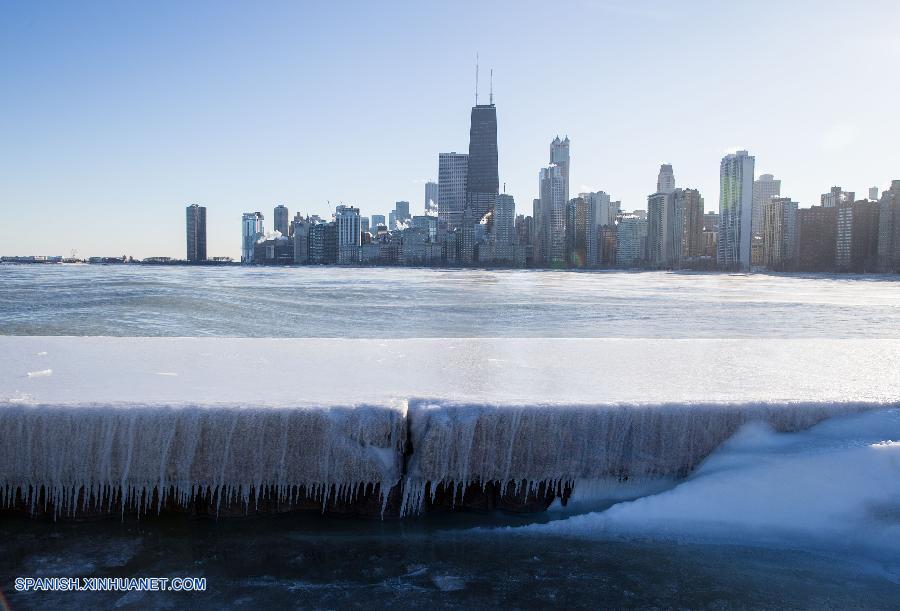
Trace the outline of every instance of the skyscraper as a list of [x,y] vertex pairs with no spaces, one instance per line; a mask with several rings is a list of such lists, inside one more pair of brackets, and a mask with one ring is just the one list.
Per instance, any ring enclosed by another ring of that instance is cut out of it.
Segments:
[[550,156],[550,163],[555,165],[559,168],[563,183],[563,193],[564,201],[569,202],[570,170],[570,141],[567,135],[564,140],[559,140],[558,134],[551,143]]
[[566,236],[568,247],[568,256],[570,265],[577,268],[588,267],[595,267],[598,263],[598,234],[596,220],[595,200],[580,196],[569,200],[567,207]]
[[823,207],[836,207],[842,203],[853,203],[855,199],[855,192],[844,192],[840,186],[835,186],[831,188],[829,193],[823,194],[821,196],[820,202]]
[[361,218],[359,208],[343,205],[337,205],[335,212],[335,221],[337,233],[337,256],[339,264],[359,263],[359,248],[361,244]]
[[564,267],[566,263],[566,202],[564,198],[564,181],[559,167],[553,164],[541,169],[539,175],[539,189],[540,197],[535,224],[537,236],[537,247],[535,254],[536,262],[540,265],[551,267]]
[[395,219],[398,224],[408,222],[411,218],[408,201],[396,201],[395,204],[394,215]]
[[[648,197],[647,216],[647,261],[651,267],[670,269],[676,266],[676,261],[680,262],[683,243],[683,213],[676,211],[675,184],[674,173],[671,164],[662,164],[658,173],[657,191]],[[683,203],[680,199],[678,203]]]
[[672,164],[662,164],[658,174],[657,189],[657,193],[662,193],[666,194],[675,192],[675,180]]
[[773,197],[764,205],[763,258],[763,263],[768,269],[776,271],[789,271],[797,268],[799,254],[798,245],[798,204],[789,198]]
[[284,236],[290,236],[289,213],[288,208],[280,203],[274,210],[274,230],[279,232]]
[[438,210],[439,222],[445,229],[450,230],[456,229],[461,225],[463,213],[466,205],[468,165],[468,155],[453,152],[439,154],[438,183]]
[[799,245],[798,266],[801,271],[829,271],[833,269],[835,264],[836,242],[836,207],[814,206],[810,208],[798,210],[798,239]]
[[264,216],[259,211],[250,213],[244,213],[242,217],[242,246],[241,263],[252,263],[254,260],[254,255],[255,245],[258,240],[265,235],[264,224]]
[[755,158],[745,150],[724,156],[720,164],[719,229],[717,243],[718,254],[717,258],[718,264],[722,269],[749,271],[751,266],[752,187],[754,176]]
[[619,212],[619,208],[620,202],[612,202],[610,196],[603,191],[580,193],[579,196],[592,203],[595,211],[595,224],[598,226],[614,225]]
[[647,209],[647,236],[646,240],[647,252],[647,261],[650,266],[656,268],[671,268],[673,264],[674,252],[674,246],[673,242],[675,221],[674,206],[674,197],[672,193],[657,192],[648,196]]
[[486,105],[476,103],[471,112],[471,118],[465,205],[471,208],[473,216],[478,223],[487,213],[492,211],[499,191],[499,183],[496,108],[492,102]]
[[425,191],[424,214],[428,216],[438,216],[438,208],[439,186],[437,182],[425,182]]
[[879,204],[878,266],[882,272],[900,271],[900,180],[894,180],[889,190],[882,192]]
[[636,267],[642,265],[645,259],[647,235],[647,221],[635,215],[626,214],[621,219],[616,228],[616,264],[621,267]]
[[683,235],[681,257],[682,263],[695,263],[706,254],[703,237],[704,225],[704,201],[699,191],[695,189],[675,189],[676,202],[675,209],[681,211]]
[[191,262],[205,261],[207,257],[206,214],[206,208],[195,204],[186,207],[187,260]]
[[762,174],[758,179],[753,181],[752,202],[752,232],[754,236],[762,236],[764,232],[764,224],[765,206],[772,198],[780,196],[781,181],[777,179],[771,174]]
[[495,206],[492,233],[493,239],[497,242],[507,244],[512,244],[515,240],[515,204],[513,196],[508,194],[499,194]]

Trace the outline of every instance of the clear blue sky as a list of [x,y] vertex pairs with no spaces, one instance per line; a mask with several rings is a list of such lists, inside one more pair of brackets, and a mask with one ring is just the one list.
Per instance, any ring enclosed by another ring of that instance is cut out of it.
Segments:
[[558,133],[572,139],[572,190],[605,189],[627,209],[644,208],[660,163],[673,163],[678,186],[701,188],[708,209],[717,209],[718,160],[729,149],[746,148],[756,156],[757,173],[773,173],[784,182],[782,192],[809,207],[834,183],[865,197],[866,189],[900,177],[900,34],[900,1],[668,1],[492,2],[486,1],[420,2],[0,2],[0,254],[159,255],[184,256],[184,206],[195,202],[208,206],[209,255],[239,255],[241,212],[262,210],[270,229],[273,205],[284,202],[292,212],[329,214],[338,201],[361,206],[364,215],[389,212],[395,200],[410,200],[414,212],[422,210],[423,181],[436,178],[438,152],[467,150],[475,52],[480,53],[484,94],[492,66],[499,125],[500,175],[521,212],[530,213],[539,168],[548,162],[550,140]]

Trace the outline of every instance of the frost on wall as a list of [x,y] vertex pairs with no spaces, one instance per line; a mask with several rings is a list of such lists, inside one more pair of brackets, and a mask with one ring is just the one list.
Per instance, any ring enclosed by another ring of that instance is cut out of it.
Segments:
[[414,400],[407,404],[318,407],[207,405],[55,405],[0,403],[0,505],[71,514],[81,511],[157,511],[166,506],[185,508],[200,496],[217,508],[241,503],[246,512],[257,507],[261,498],[288,507],[313,499],[325,510],[330,502],[352,503],[376,495],[382,517],[390,504],[390,516],[421,513],[439,487],[460,500],[469,486],[493,487],[501,497],[558,495],[579,481],[614,481],[683,477],[747,421],[764,421],[778,431],[803,430],[830,416],[887,406],[875,403],[796,403],[536,405],[509,406]]
[[183,508],[197,495],[210,495],[218,505],[243,500],[246,508],[251,499],[275,496],[278,501],[288,503],[300,496],[318,498],[324,505],[330,499],[352,500],[356,495],[377,488],[382,496],[399,482],[405,427],[402,408],[379,406],[333,407],[277,407],[109,405],[50,406],[46,405],[0,404],[0,500],[7,508],[20,501],[34,510],[41,499],[56,512],[73,514],[77,510],[112,511],[130,508],[154,512],[170,501]]

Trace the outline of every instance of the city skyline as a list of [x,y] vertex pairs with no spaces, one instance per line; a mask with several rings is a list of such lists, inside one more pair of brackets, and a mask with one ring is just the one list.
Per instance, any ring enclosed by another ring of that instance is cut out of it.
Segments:
[[[872,186],[887,189],[900,164],[894,143],[900,132],[889,111],[897,86],[890,78],[900,53],[890,26],[900,9],[888,2],[868,2],[871,11],[852,10],[837,3],[810,14],[811,3],[724,8],[707,2],[678,7],[604,2],[560,7],[571,34],[560,43],[566,69],[519,42],[541,25],[537,14],[488,5],[471,34],[460,38],[471,7],[392,7],[377,40],[394,31],[406,33],[398,44],[373,46],[369,35],[337,54],[328,40],[339,28],[332,9],[279,7],[269,16],[247,16],[234,6],[216,13],[208,6],[100,10],[100,6],[7,9],[0,45],[4,57],[21,59],[7,70],[2,130],[9,145],[0,152],[0,206],[17,212],[20,223],[0,226],[1,254],[182,256],[184,232],[172,230],[192,202],[208,208],[209,256],[239,256],[236,221],[247,210],[271,211],[275,205],[328,218],[339,202],[385,216],[396,201],[410,201],[412,214],[422,214],[425,181],[438,181],[438,153],[467,150],[468,109],[473,105],[475,51],[481,54],[483,104],[487,69],[493,66],[493,94],[498,107],[499,177],[523,214],[537,196],[536,172],[547,163],[547,143],[555,134],[572,138],[570,198],[583,191],[606,191],[628,211],[645,208],[659,164],[672,163],[680,185],[701,190],[708,211],[718,208],[718,162],[726,150],[747,149],[756,157],[755,175],[772,174],[782,181],[781,192],[807,209],[835,184],[862,195]],[[655,65],[672,72],[680,84],[680,95],[660,98],[642,74]],[[676,48],[645,44],[654,34],[690,24],[698,38]],[[360,5],[339,25],[349,33],[363,32],[374,10]],[[752,48],[753,32],[764,25],[770,42],[765,49]],[[589,41],[583,34],[602,22],[605,36]],[[437,50],[456,35],[455,52],[444,57]],[[172,49],[162,53],[155,35],[164,30]],[[845,97],[830,94],[835,80],[849,91]],[[733,88],[754,82],[744,97],[734,97]],[[744,24],[739,32],[721,27],[737,19]],[[288,26],[308,35],[299,44]],[[70,41],[64,54],[56,36]],[[446,27],[425,25],[439,17]],[[191,29],[196,22],[220,27]],[[543,74],[536,91],[532,75]],[[261,35],[270,41],[253,48]],[[853,107],[858,98],[866,113]]]

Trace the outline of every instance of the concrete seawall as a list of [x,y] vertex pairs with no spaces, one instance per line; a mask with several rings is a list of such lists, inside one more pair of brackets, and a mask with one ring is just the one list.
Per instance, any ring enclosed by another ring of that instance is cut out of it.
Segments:
[[[779,431],[799,431],[831,416],[898,405],[900,349],[894,341],[826,340],[565,340],[543,339],[347,340],[279,340],[5,337],[0,340],[0,505],[8,510],[73,517],[111,513],[172,511],[224,516],[301,510],[387,518],[458,509],[544,510],[556,497],[565,500],[578,481],[616,482],[685,476],[744,423],[761,420]],[[835,376],[834,361],[848,364]]]

